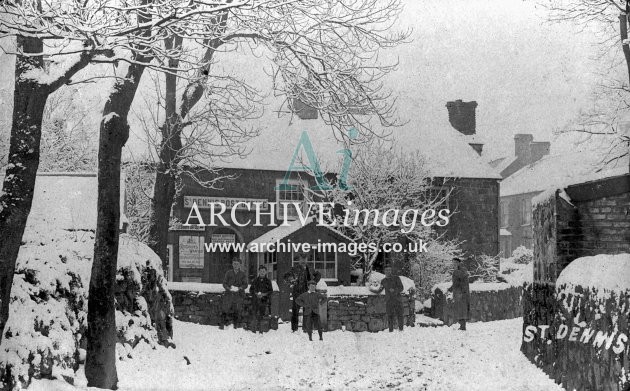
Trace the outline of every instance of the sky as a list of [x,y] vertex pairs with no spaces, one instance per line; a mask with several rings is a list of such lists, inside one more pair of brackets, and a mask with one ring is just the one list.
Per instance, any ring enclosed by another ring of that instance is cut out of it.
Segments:
[[[440,129],[449,125],[445,103],[451,100],[477,101],[477,133],[484,138],[488,152],[499,154],[504,151],[513,150],[513,135],[519,133],[533,133],[535,140],[553,141],[553,131],[564,126],[580,109],[589,107],[593,85],[597,83],[594,38],[589,32],[576,33],[569,24],[552,24],[546,21],[547,11],[531,1],[511,0],[494,1],[490,0],[456,0],[450,1],[431,0],[427,1],[407,1],[400,25],[413,27],[412,43],[397,50],[400,61],[399,71],[391,76],[391,84],[400,94],[402,99],[413,103],[401,111],[401,116],[414,118],[419,128]],[[554,145],[554,149],[564,149],[567,145]]]
[[[595,60],[597,40],[589,30],[578,32],[568,23],[552,24],[546,21],[547,11],[533,1],[509,0],[459,0],[404,0],[405,7],[398,24],[400,29],[412,29],[411,42],[384,53],[384,61],[399,61],[399,68],[387,77],[386,83],[399,98],[399,113],[401,120],[410,122],[400,133],[432,134],[439,137],[442,129],[450,129],[445,105],[447,101],[459,99],[477,101],[477,132],[485,142],[484,151],[489,156],[503,156],[513,153],[513,135],[519,133],[532,133],[537,141],[552,141],[552,152],[573,148],[566,139],[556,140],[553,133],[575,117],[580,110],[591,106],[591,93],[598,80],[596,73],[603,65]],[[92,84],[77,89],[75,96],[78,105],[90,102],[85,109],[93,114],[92,126],[97,127],[107,90],[106,85],[97,88]],[[0,100],[11,100],[13,58],[0,53]],[[136,128],[129,141],[127,151],[138,155],[144,146],[138,122],[132,119],[132,127]],[[141,110],[143,103],[141,96],[134,103],[134,111]]]

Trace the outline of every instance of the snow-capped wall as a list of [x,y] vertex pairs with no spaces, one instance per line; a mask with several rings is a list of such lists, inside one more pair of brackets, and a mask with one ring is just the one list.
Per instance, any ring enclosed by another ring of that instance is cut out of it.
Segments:
[[[348,331],[360,332],[364,331],[377,332],[388,328],[388,320],[386,310],[385,295],[376,295],[372,293],[368,295],[345,295],[328,297],[327,322],[327,326],[329,331],[344,329]],[[407,326],[415,326],[415,294],[411,293],[402,296],[404,323]],[[346,287],[349,288],[360,288],[358,287]]]
[[[630,345],[628,341],[630,334],[630,289],[612,290],[572,284],[552,284],[539,282],[526,286],[523,297],[524,317],[522,351],[529,359],[568,390],[630,390]],[[576,276],[570,271],[567,276],[575,277],[574,282],[583,281],[584,276]],[[611,274],[618,273],[619,269],[613,268]]]
[[[516,318],[522,316],[522,287],[507,283],[485,283],[477,282],[470,284],[470,299],[469,322],[502,320]],[[452,295],[448,290],[451,285],[450,281],[447,283],[439,284],[434,287],[431,302],[431,316],[442,320],[445,324],[450,325],[459,321],[454,318],[454,305]]]
[[566,285],[571,286],[579,286],[597,289],[599,293],[604,295],[609,296],[615,292],[621,292],[630,291],[630,254],[625,253],[623,254],[602,254],[579,258],[571,262],[561,273],[556,282],[558,286]]
[[[75,231],[51,230],[47,227],[30,226],[22,239],[27,243],[21,247],[17,263],[9,318],[0,350],[0,388],[17,388],[27,386],[32,378],[63,377],[71,381],[83,355],[80,350],[85,348],[85,334],[87,326],[87,298],[94,245],[94,233],[89,231]],[[116,298],[119,358],[124,359],[133,356],[133,347],[140,343],[156,344],[172,337],[172,307],[170,295],[165,288],[165,282],[159,259],[148,247],[124,235],[120,240]]]
[[[169,289],[173,299],[174,311],[175,318],[182,321],[210,325],[219,325],[222,309],[222,298],[225,291],[221,284],[194,283],[170,283]],[[274,290],[270,297],[270,304],[269,313],[272,321],[268,326],[272,328],[277,328],[277,320],[279,312],[279,293],[277,284],[273,281],[272,284]],[[240,327],[247,327],[250,319],[251,307],[251,296],[246,293],[242,309],[241,318],[243,322]]]

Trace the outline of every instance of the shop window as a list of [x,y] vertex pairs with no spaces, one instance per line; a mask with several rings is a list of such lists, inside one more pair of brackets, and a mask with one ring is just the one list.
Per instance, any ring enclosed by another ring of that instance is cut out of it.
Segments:
[[277,203],[276,212],[276,216],[280,221],[285,220],[284,212],[284,208],[283,204],[288,204],[286,210],[287,214],[285,219],[289,221],[298,219],[298,212],[295,203],[299,203],[299,208],[304,211],[305,200],[304,193],[304,186],[302,182],[298,180],[289,180],[286,182],[287,186],[282,187],[283,180],[276,180],[276,197]]
[[[333,280],[337,279],[337,252],[317,251],[316,248],[312,248],[309,255],[308,263],[312,270],[319,271],[322,279]],[[297,254],[293,254],[293,266],[299,263],[297,259]]]
[[267,269],[267,277],[272,280],[277,280],[277,270],[278,266],[277,259],[277,252],[265,252],[259,256],[258,261],[258,265],[264,265]]
[[532,209],[531,198],[528,198],[521,201],[521,219],[522,225],[529,225],[531,224],[532,216]]

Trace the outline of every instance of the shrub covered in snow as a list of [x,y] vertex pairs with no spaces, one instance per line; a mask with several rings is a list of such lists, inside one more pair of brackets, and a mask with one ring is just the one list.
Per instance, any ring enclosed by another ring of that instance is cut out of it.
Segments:
[[473,269],[469,271],[469,275],[472,280],[479,280],[483,282],[495,282],[499,281],[498,277],[500,264],[500,260],[498,256],[491,256],[483,254],[475,259],[475,265]]
[[[87,299],[94,242],[94,232],[39,229],[27,229],[17,262],[9,318],[0,350],[0,385],[15,389],[27,386],[32,378],[62,377],[71,382],[83,356],[81,349],[85,348],[85,334],[87,326]],[[173,311],[170,294],[167,290],[159,258],[146,246],[124,235],[120,240],[116,300],[118,335],[118,350],[121,360],[131,356],[133,347],[142,342],[154,346],[159,343],[168,341],[172,335],[171,322]]]
[[437,284],[446,281],[450,281],[453,265],[452,259],[461,255],[461,251],[456,243],[451,241],[447,242],[438,242],[436,241],[429,244],[427,248],[428,252],[417,253],[410,261],[410,273],[415,283],[417,291],[418,299],[425,300],[431,297],[431,288]]
[[525,248],[524,246],[519,246],[513,251],[512,256],[511,258],[512,262],[519,264],[528,264],[532,262],[533,260],[533,250]]

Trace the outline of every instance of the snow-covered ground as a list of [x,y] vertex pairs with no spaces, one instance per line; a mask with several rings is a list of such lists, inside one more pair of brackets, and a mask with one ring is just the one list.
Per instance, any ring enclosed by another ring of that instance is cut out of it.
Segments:
[[[467,333],[448,327],[427,328],[406,328],[403,332],[357,333],[337,331],[324,334],[324,341],[309,342],[304,333],[291,333],[289,325],[283,324],[278,331],[255,335],[242,329],[221,331],[215,327],[175,322],[175,340],[178,349],[159,348],[155,351],[135,351],[135,358],[117,363],[121,390],[350,390],[400,389],[405,390],[478,390],[527,391],[563,390],[531,363],[519,351],[522,326],[522,318],[513,320],[470,324]],[[85,380],[82,376],[75,387],[60,381],[37,381],[28,388],[33,391],[72,391],[85,388]]]

